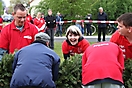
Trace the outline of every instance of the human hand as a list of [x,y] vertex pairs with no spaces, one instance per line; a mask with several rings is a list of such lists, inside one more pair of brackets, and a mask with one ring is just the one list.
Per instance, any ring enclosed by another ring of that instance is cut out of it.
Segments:
[[69,54],[72,56],[74,56],[76,54],[72,52],[72,53]]

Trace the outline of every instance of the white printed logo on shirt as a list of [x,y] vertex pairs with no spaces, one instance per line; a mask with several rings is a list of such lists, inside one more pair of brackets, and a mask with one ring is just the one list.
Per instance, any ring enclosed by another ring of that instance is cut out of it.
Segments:
[[121,49],[123,53],[123,57],[126,58],[126,55],[124,54],[126,51],[124,46],[123,45],[119,45],[119,46]]
[[32,37],[27,35],[28,36],[24,36],[24,38],[31,39],[32,39]]

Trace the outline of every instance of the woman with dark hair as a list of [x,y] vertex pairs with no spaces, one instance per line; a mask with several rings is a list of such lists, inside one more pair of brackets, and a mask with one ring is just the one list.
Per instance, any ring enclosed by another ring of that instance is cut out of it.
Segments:
[[76,25],[71,25],[73,26],[68,27],[66,34],[66,40],[63,41],[62,46],[62,50],[64,57],[64,59],[66,59],[70,57],[70,54],[72,56],[76,54],[74,53],[80,54],[84,52],[85,50],[90,44],[82,35],[81,31],[80,30]]

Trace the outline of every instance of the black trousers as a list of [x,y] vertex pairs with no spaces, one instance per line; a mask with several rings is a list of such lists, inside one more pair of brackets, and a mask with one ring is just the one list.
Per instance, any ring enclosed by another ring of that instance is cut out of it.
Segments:
[[91,24],[86,24],[87,30],[87,35],[92,35]]
[[98,42],[101,42],[101,33],[103,33],[103,37],[102,41],[105,41],[106,29],[106,27],[98,27]]
[[54,49],[54,28],[48,28],[47,30],[46,28],[46,32],[50,37],[50,43],[49,47],[52,49]]

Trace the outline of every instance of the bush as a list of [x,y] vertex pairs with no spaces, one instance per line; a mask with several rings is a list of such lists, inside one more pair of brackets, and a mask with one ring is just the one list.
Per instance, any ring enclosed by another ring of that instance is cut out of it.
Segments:
[[81,55],[77,55],[67,60],[63,60],[65,61],[60,65],[59,75],[57,83],[56,81],[57,88],[81,88],[81,66],[82,68],[81,63]]
[[132,59],[129,59],[125,61],[125,70],[123,74],[123,77],[125,88],[132,88]]
[[[59,75],[58,80],[56,82],[57,88],[81,88],[81,71],[82,67],[81,60],[81,55],[76,55],[76,56],[69,58],[71,59],[65,60],[64,60],[60,66]],[[0,63],[0,88],[9,88],[10,81],[12,76],[12,64],[14,55],[10,54],[6,54],[5,56],[4,54],[2,61]],[[125,70],[123,75],[124,85],[125,83],[125,88],[132,88],[132,61],[131,59],[127,59],[129,60],[125,61]]]
[[0,61],[0,88],[2,87],[5,88],[9,88],[10,81],[12,76],[12,64],[14,55],[12,54],[5,54],[2,59],[2,61]]

